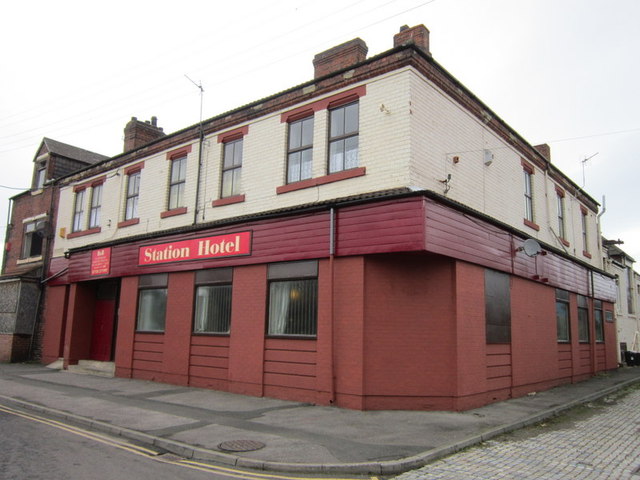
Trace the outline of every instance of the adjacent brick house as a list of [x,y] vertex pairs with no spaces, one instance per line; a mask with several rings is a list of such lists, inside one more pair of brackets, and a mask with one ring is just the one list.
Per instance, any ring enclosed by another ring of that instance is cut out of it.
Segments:
[[[66,175],[108,158],[104,156],[44,137],[33,160],[34,164],[33,175],[30,189],[11,198],[10,211],[10,222],[7,228],[5,240],[5,252],[0,280],[0,361],[21,361],[28,359],[34,335],[37,335],[37,319],[41,290],[40,283],[42,279],[43,269],[50,257],[57,208],[58,190],[55,182]],[[32,352],[37,357],[39,352]]]
[[585,378],[617,366],[615,323],[604,321],[615,300],[615,282],[602,268],[596,201],[551,164],[548,145],[532,146],[431,58],[428,29],[423,26],[401,28],[390,51],[368,58],[365,43],[358,38],[315,56],[314,80],[136,147],[66,178],[61,186],[57,230],[48,281],[43,361],[63,358],[66,368],[87,359],[114,362],[116,375],[363,409],[464,409]]

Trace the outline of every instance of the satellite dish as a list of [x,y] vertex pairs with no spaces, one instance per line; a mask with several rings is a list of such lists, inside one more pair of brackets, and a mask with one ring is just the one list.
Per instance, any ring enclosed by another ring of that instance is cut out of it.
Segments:
[[522,249],[527,256],[533,257],[541,253],[542,249],[539,243],[534,239],[530,238],[525,240],[522,246]]

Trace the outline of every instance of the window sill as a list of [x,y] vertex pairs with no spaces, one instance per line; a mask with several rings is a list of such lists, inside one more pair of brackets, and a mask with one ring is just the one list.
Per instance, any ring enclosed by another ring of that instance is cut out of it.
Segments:
[[592,257],[592,256],[589,252],[585,251],[582,252],[582,253],[584,257],[591,259]]
[[341,171],[321,177],[304,180],[277,187],[276,192],[277,194],[281,194],[313,187],[357,177],[366,175],[366,167],[359,167],[353,169]]
[[217,337],[230,337],[230,333],[228,332],[192,332],[192,336],[198,336]]
[[80,237],[93,234],[100,233],[101,231],[101,227],[94,227],[96,228],[86,229],[88,230],[74,232],[67,234],[66,238],[69,239]]
[[236,195],[219,199],[212,202],[212,207],[215,207],[228,205],[232,204],[241,203],[245,201],[245,196],[246,195],[242,194],[240,195]]
[[317,340],[317,336],[313,335],[267,335],[266,338],[269,339],[275,339],[296,340]]
[[42,261],[43,257],[40,255],[41,256],[37,256],[19,259],[16,260],[16,264],[19,265],[30,263],[38,262]]
[[187,207],[181,207],[166,211],[160,213],[160,218],[165,218],[185,214],[187,213]]
[[564,239],[565,238],[561,238],[559,239],[561,243],[561,244],[565,246],[566,247],[570,247],[570,242]]
[[529,227],[537,231],[541,230],[540,229],[539,225],[529,220],[525,219],[523,219],[524,224]]
[[117,224],[117,228],[122,228],[134,225],[139,224],[140,220],[139,218],[133,218],[131,219],[122,221]]

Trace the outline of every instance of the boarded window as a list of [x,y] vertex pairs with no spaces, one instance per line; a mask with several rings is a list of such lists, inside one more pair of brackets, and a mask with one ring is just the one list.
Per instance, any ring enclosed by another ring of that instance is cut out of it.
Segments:
[[511,316],[510,293],[510,280],[509,275],[489,269],[485,270],[485,307],[486,329],[486,342],[491,344],[498,343],[510,343],[511,339]]

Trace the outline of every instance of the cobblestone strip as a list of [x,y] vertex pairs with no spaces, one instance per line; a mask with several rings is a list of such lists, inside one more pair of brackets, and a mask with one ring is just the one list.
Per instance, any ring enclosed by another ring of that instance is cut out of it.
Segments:
[[605,480],[640,480],[640,389],[629,394],[615,404],[605,407],[598,413],[565,429],[550,431],[525,440],[489,441],[481,445],[396,477],[397,480],[490,480],[497,479],[538,480]]

